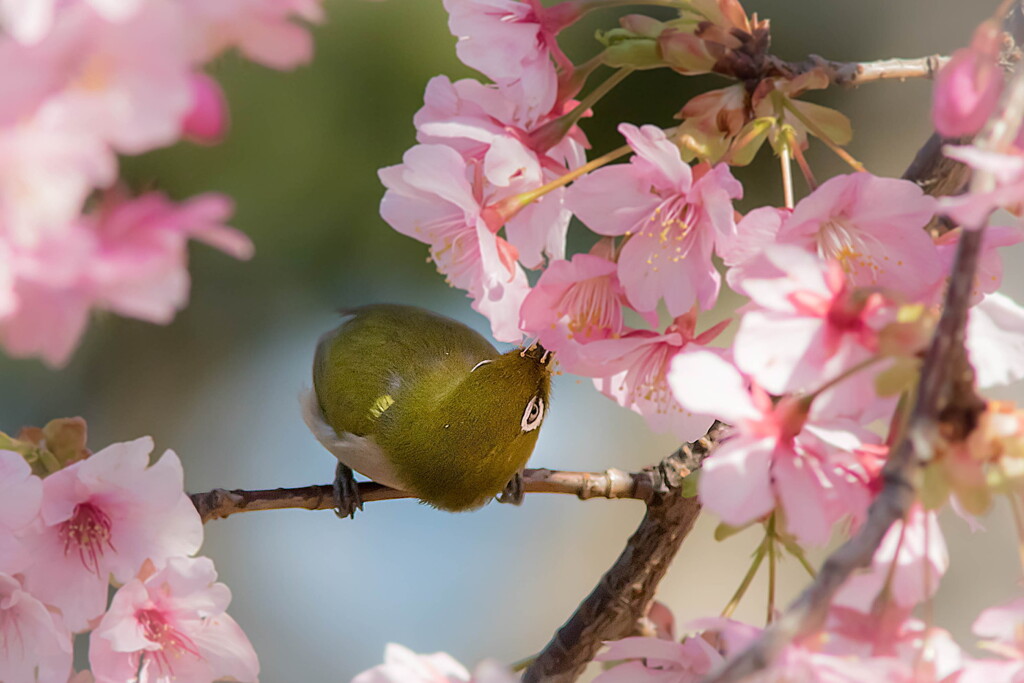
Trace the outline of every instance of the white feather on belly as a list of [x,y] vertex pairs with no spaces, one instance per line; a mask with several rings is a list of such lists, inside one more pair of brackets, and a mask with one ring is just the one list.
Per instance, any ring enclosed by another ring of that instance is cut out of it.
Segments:
[[383,452],[371,437],[362,437],[346,432],[339,435],[325,420],[314,390],[310,388],[300,396],[304,421],[317,440],[342,463],[378,483],[400,490],[407,490],[399,481]]

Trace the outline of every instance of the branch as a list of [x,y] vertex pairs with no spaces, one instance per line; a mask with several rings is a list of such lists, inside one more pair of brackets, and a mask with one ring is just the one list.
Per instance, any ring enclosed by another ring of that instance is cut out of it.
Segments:
[[647,479],[644,488],[650,490],[645,516],[616,561],[564,625],[560,628],[523,675],[523,683],[574,681],[606,641],[626,637],[634,631],[637,621],[647,613],[657,586],[700,513],[701,505],[697,496],[684,497],[682,491],[685,479],[702,464],[725,428],[717,422],[704,438],[691,445],[682,447],[655,467],[640,473]]
[[854,87],[867,82],[890,79],[925,78],[932,79],[935,75],[950,59],[946,56],[934,55],[918,58],[902,59],[898,58],[864,62],[843,62],[828,60],[817,55],[812,55],[802,62],[787,62],[769,54],[766,61],[768,68],[790,78],[803,74],[818,68],[822,68],[832,84],[841,86]]
[[[767,667],[788,643],[820,630],[824,624],[833,596],[854,570],[868,566],[891,525],[905,516],[916,499],[916,482],[919,466],[935,457],[939,445],[947,438],[961,439],[973,429],[984,402],[974,392],[974,372],[968,361],[964,345],[965,330],[974,276],[987,220],[980,225],[963,231],[941,318],[926,356],[916,394],[917,398],[904,433],[891,454],[882,472],[883,489],[870,507],[865,522],[858,532],[830,556],[813,582],[792,604],[782,618],[764,631],[759,639],[727,663],[721,671],[707,679],[708,683],[723,683],[738,681]],[[1024,116],[1024,69],[1018,69],[1001,101],[999,113],[978,136],[975,144],[986,149],[1000,149],[1015,137]],[[976,173],[971,180],[971,191],[984,192],[994,184],[994,178],[988,173]]]
[[[333,509],[336,505],[332,484],[291,488],[281,488],[269,490],[237,490],[215,489],[190,496],[204,523],[243,512],[294,508],[312,510]],[[616,469],[610,469],[603,472],[574,472],[543,469],[527,469],[524,473],[524,491],[530,493],[555,493],[575,495],[582,500],[593,498],[649,500],[653,494],[651,479],[647,472],[629,473]],[[360,482],[358,486],[362,501],[367,502],[411,498],[411,494],[373,482]]]

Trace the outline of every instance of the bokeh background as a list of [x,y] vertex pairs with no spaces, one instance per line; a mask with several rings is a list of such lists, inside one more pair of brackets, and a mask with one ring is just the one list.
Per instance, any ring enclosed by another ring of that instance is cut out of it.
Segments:
[[[239,263],[201,246],[193,248],[191,305],[167,328],[109,316],[97,317],[68,368],[51,372],[35,361],[0,358],[0,430],[10,432],[60,416],[80,415],[88,419],[92,449],[147,434],[183,458],[188,489],[285,487],[329,482],[335,462],[305,430],[296,398],[307,385],[316,337],[337,323],[336,308],[387,300],[432,307],[486,332],[486,322],[426,263],[426,247],[392,231],[379,219],[377,168],[398,162],[415,138],[411,120],[430,76],[472,76],[456,59],[440,0],[325,0],[328,20],[316,29],[316,61],[292,73],[277,73],[229,55],[214,66],[232,104],[233,130],[225,143],[213,149],[184,145],[124,161],[126,176],[139,188],[160,188],[179,198],[216,189],[238,201],[233,224],[254,238],[258,254],[251,263]],[[469,665],[485,657],[516,661],[540,649],[618,554],[644,509],[637,501],[579,501],[571,497],[534,495],[520,508],[492,505],[476,513],[451,515],[408,501],[370,504],[354,521],[338,520],[329,512],[281,511],[246,514],[208,524],[204,548],[235,595],[229,612],[241,623],[261,654],[264,681],[342,682],[381,660],[385,642],[398,641],[420,652],[447,651]],[[852,3],[811,0],[746,0],[746,9],[772,19],[775,53],[796,60],[814,52],[839,61],[949,53],[969,41],[972,29],[997,3],[950,0],[862,0]],[[562,375],[532,463],[560,469],[636,469],[656,461],[676,446],[670,437],[650,435],[642,420],[596,394],[587,381]],[[998,506],[985,521],[988,533],[971,535],[956,517],[944,518],[953,560],[934,607],[934,617],[965,644],[973,642],[968,626],[980,609],[1018,594],[1020,573],[1008,510]],[[928,134],[929,82],[878,82],[858,89],[815,93],[810,99],[842,109],[855,124],[852,153],[877,174],[899,175]],[[745,572],[760,533],[752,530],[718,544],[712,540],[713,519],[702,520],[660,588],[660,597],[681,620],[720,612]],[[602,102],[584,127],[599,153],[621,144],[614,127],[621,121],[671,126],[673,113],[695,92],[725,84],[712,77],[687,79],[662,71],[635,74]],[[776,163],[765,154],[761,163],[737,173],[748,191],[740,209],[782,201]],[[595,53],[594,30],[614,26],[616,13],[606,10],[569,31],[568,52],[581,58]],[[761,624],[765,607],[762,575],[738,611],[738,616]],[[785,561],[780,592],[787,601],[806,580],[794,561]],[[817,144],[809,154],[819,178],[846,171]],[[1006,292],[1024,292],[1019,250],[1007,254]]]

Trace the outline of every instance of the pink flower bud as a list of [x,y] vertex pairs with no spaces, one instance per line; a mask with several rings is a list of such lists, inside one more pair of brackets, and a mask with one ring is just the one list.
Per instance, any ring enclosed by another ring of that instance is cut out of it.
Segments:
[[220,143],[226,134],[230,124],[228,105],[223,92],[216,80],[203,73],[195,73],[191,79],[191,88],[192,102],[191,107],[182,122],[182,131],[185,137],[198,144],[211,145]]
[[1004,77],[998,62],[1001,40],[1001,30],[994,21],[989,20],[981,24],[976,30],[970,46],[956,51],[947,65],[938,73],[934,92],[932,118],[936,130],[945,137],[956,137],[975,134],[987,121],[997,102],[1003,87]]

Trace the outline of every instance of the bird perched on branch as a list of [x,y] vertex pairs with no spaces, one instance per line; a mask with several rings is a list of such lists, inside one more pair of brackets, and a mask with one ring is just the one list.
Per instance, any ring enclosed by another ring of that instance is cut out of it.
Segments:
[[538,345],[500,353],[478,333],[452,319],[412,306],[381,304],[344,311],[348,318],[318,341],[313,367],[313,388],[302,398],[305,421],[318,440],[340,461],[335,484],[339,515],[350,515],[361,506],[352,469],[380,483],[412,494],[430,505],[450,512],[477,509],[518,479],[535,445],[547,409],[550,390],[551,355]]

